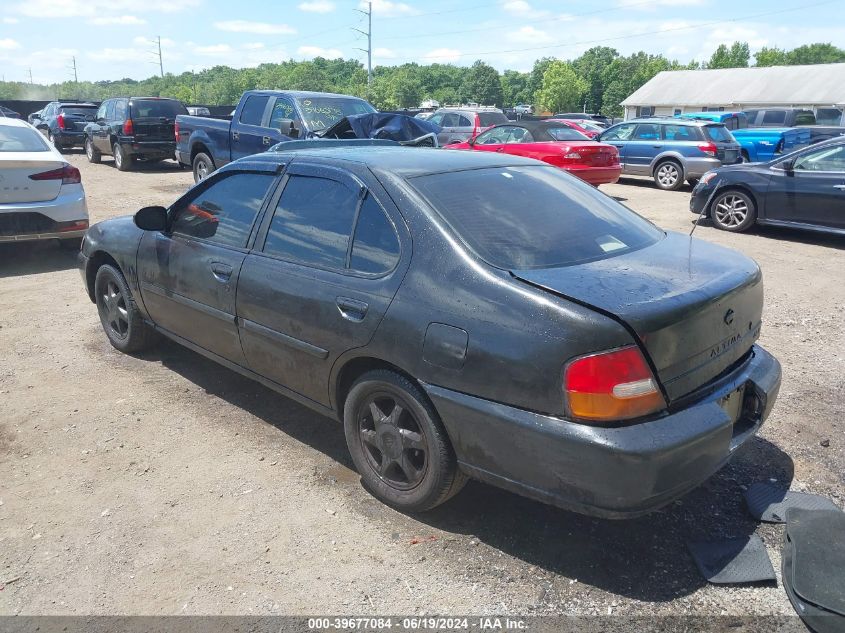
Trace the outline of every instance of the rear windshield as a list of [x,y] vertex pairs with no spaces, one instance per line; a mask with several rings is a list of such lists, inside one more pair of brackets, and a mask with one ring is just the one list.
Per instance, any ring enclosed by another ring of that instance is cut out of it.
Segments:
[[0,125],[0,152],[33,152],[48,151],[48,147],[42,135],[34,129],[21,127]]
[[477,112],[480,127],[488,127],[490,126],[508,122],[507,118],[503,113],[495,112]]
[[733,143],[735,141],[731,134],[724,125],[710,125],[704,126],[704,130],[707,137],[714,142]]
[[576,130],[565,126],[553,128],[547,128],[548,134],[557,141],[585,141],[590,140],[587,136]]
[[345,116],[372,113],[377,111],[370,104],[361,99],[338,97],[310,97],[296,99],[308,129],[314,131],[324,130],[334,125]]
[[175,100],[165,99],[133,99],[131,103],[131,116],[135,118],[175,118],[176,115],[183,114],[187,114],[187,110],[181,102]]
[[653,225],[609,197],[597,193],[593,187],[551,166],[521,166],[517,167],[489,168],[428,175],[408,179],[412,186],[421,193],[467,245],[481,258],[491,265],[507,270],[558,267],[605,259],[648,246],[661,239],[663,233]]
[[87,115],[92,115],[97,112],[98,106],[63,106],[60,111],[67,115],[74,116],[83,117]]

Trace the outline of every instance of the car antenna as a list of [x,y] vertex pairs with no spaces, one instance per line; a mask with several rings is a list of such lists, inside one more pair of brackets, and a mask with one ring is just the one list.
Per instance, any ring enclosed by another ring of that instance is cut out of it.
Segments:
[[713,192],[711,193],[702,209],[693,226],[690,232],[689,236],[691,237],[705,213],[710,207],[710,205],[716,193],[721,182],[721,179],[719,179],[714,186]]

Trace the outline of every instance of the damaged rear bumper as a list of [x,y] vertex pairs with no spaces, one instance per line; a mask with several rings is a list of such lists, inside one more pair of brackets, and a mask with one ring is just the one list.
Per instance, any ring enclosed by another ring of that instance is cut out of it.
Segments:
[[474,478],[559,507],[606,518],[626,518],[648,513],[676,499],[706,480],[730,459],[738,448],[753,436],[772,410],[780,386],[781,370],[779,362],[762,348],[755,345],[746,360],[728,374],[706,386],[680,409],[653,420],[612,428],[589,426],[492,402],[432,385],[423,385],[438,411],[450,437],[462,469]]

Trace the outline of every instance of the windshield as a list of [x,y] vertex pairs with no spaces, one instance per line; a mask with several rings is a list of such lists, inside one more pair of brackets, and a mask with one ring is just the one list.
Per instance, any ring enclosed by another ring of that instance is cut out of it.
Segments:
[[411,184],[447,222],[472,251],[491,265],[507,270],[558,267],[604,259],[651,245],[664,235],[658,228],[609,197],[597,193],[593,187],[551,166],[520,166],[516,167],[490,168],[427,175],[408,179]]
[[33,152],[48,151],[48,147],[41,134],[33,129],[21,127],[0,125],[0,152]]
[[131,113],[134,118],[175,118],[176,115],[183,114],[187,114],[187,110],[181,102],[169,99],[133,99],[131,103]]
[[342,118],[346,116],[372,113],[376,112],[375,108],[362,99],[338,97],[310,97],[296,99],[307,128],[312,131],[320,131],[328,128],[335,124]]

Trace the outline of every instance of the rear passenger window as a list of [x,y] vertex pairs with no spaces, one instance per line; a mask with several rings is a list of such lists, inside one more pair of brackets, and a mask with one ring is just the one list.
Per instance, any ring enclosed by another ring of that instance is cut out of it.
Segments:
[[345,269],[348,246],[358,200],[358,193],[336,181],[323,178],[294,175],[289,178],[273,216],[264,245],[263,251],[268,254],[318,267]]
[[466,117],[461,115],[459,118],[457,126],[460,127],[473,127],[473,123],[471,122],[469,118]]
[[270,174],[234,173],[216,181],[191,199],[185,202],[176,210],[171,229],[173,233],[193,238],[204,239],[223,245],[244,248],[252,226],[274,177]]
[[127,116],[127,102],[123,100],[119,100],[115,102],[114,120],[121,121],[126,120]]
[[399,242],[393,226],[375,199],[369,193],[362,204],[355,230],[350,263],[351,269],[366,273],[383,273],[392,270],[399,260],[400,248]]
[[250,125],[261,126],[264,111],[270,96],[252,95],[248,96],[241,111],[239,119],[240,123]]
[[762,123],[764,125],[780,125],[784,123],[786,119],[786,111],[769,110],[764,112]]
[[642,124],[638,125],[634,137],[635,140],[655,140],[660,139],[660,130],[657,124]]

